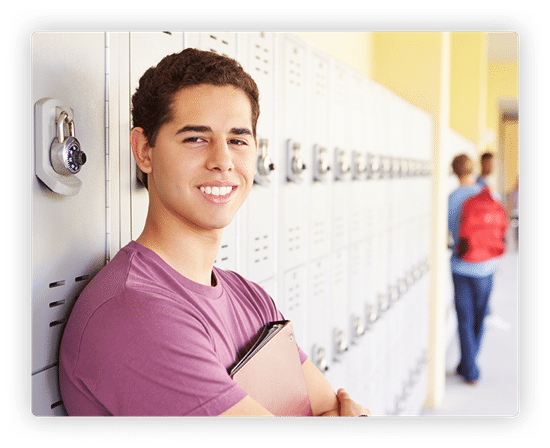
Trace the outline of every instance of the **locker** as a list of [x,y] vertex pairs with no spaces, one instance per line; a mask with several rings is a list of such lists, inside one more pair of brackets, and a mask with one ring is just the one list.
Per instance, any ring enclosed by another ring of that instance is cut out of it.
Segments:
[[[88,159],[76,176],[82,183],[78,193],[72,196],[54,192],[32,173],[32,306],[32,399],[44,393],[44,387],[50,388],[48,394],[52,395],[57,387],[52,381],[55,376],[51,370],[57,363],[59,343],[67,316],[78,293],[95,273],[104,265],[106,256],[105,171],[105,33],[71,33],[37,32],[32,35],[32,80],[31,107],[44,98],[53,98],[74,111],[75,135]],[[38,415],[51,415],[52,409],[47,409],[33,401],[33,414]],[[49,157],[48,141],[36,146],[33,151],[41,152],[44,157]],[[58,115],[56,109],[44,125],[50,132]],[[42,132],[35,123],[35,133]]]
[[331,368],[332,364],[330,357],[330,336],[328,331],[329,325],[328,318],[326,310],[329,305],[330,265],[330,260],[327,255],[312,261],[308,264],[307,277],[308,292],[307,297],[307,334],[309,343],[306,353],[319,369],[324,373]]
[[331,65],[330,78],[331,85],[330,94],[330,146],[333,152],[332,160],[333,170],[331,190],[332,206],[331,212],[332,218],[332,252],[346,248],[349,243],[350,195],[350,141],[347,134],[344,130],[350,126],[350,116],[347,104],[349,99],[348,92],[349,75],[341,65],[333,61]]
[[55,366],[40,372],[32,376],[32,413],[36,416],[63,416],[67,414],[61,398],[58,381],[58,367]]
[[244,33],[240,35],[239,53],[242,66],[254,79],[258,86],[260,94],[260,115],[257,126],[258,153],[257,158],[257,171],[254,184],[249,197],[239,212],[241,219],[238,230],[241,246],[242,261],[239,265],[241,272],[247,278],[254,281],[264,280],[274,276],[276,271],[275,256],[275,219],[277,215],[276,198],[276,173],[280,167],[273,162],[277,160],[274,123],[275,101],[275,83],[274,70],[275,64],[274,37],[273,33],[265,33]]
[[346,353],[349,347],[349,320],[348,316],[349,298],[349,280],[348,273],[349,253],[346,248],[337,252],[333,252],[331,256],[331,297],[330,304],[327,308],[329,319],[329,325],[331,336],[331,348],[332,358],[335,362],[343,364],[346,358]]
[[330,176],[331,164],[329,160],[328,142],[329,116],[329,94],[328,90],[329,74],[329,60],[312,50],[309,55],[308,66],[308,89],[307,115],[308,145],[305,158],[311,165],[311,175],[309,181],[307,202],[308,212],[308,245],[307,250],[309,259],[314,260],[329,253],[331,240],[330,229]]
[[197,48],[206,51],[210,51],[235,59],[237,58],[237,33],[231,32],[187,32],[185,35],[185,48]]
[[283,293],[282,297],[281,310],[285,318],[292,321],[297,340],[301,346],[307,346],[308,342],[307,337],[305,320],[306,304],[306,275],[305,266],[300,266],[283,274]]
[[278,174],[280,185],[278,189],[280,237],[279,241],[281,268],[284,272],[303,264],[306,260],[307,230],[305,217],[306,201],[306,191],[304,185],[308,185],[306,178],[308,164],[304,163],[305,133],[305,103],[306,99],[305,80],[306,47],[299,40],[284,34],[279,41],[279,79],[281,101],[278,113],[278,142],[279,166],[284,168]]

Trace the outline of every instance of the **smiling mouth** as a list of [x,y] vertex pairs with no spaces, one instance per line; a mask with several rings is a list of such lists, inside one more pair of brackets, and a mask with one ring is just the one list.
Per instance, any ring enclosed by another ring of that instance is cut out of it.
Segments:
[[219,204],[223,204],[227,203],[231,199],[237,188],[236,186],[227,185],[225,186],[200,186],[199,189],[202,193],[204,197],[208,200],[213,203]]
[[223,186],[219,187],[215,186],[212,187],[208,186],[201,186],[200,188],[201,192],[202,192],[208,195],[217,196],[225,196],[231,193],[234,188],[235,187],[229,186]]

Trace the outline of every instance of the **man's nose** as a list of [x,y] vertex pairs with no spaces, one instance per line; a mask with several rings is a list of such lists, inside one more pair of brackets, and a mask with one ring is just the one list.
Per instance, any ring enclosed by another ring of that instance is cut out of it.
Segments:
[[225,140],[218,140],[213,142],[209,150],[207,164],[207,168],[211,170],[218,170],[224,172],[233,169],[233,165],[230,148]]

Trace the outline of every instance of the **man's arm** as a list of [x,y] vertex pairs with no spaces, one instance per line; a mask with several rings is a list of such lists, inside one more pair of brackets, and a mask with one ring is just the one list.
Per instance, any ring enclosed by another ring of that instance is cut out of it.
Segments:
[[311,360],[307,359],[302,366],[303,369],[310,402],[314,416],[325,415],[323,414],[338,416],[339,414],[338,400],[336,394],[328,381]]
[[239,402],[220,415],[223,416],[233,417],[244,416],[274,416],[271,413],[249,396],[247,395],[244,399]]
[[331,385],[318,368],[308,359],[302,365],[307,385],[310,402],[314,416],[348,416],[371,415],[370,411],[362,406],[354,402],[349,395],[344,389],[339,389],[336,394]]

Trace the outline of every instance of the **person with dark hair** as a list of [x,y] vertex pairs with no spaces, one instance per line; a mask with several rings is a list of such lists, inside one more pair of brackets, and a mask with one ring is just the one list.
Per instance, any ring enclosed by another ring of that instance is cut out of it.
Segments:
[[483,185],[489,186],[487,177],[492,173],[493,169],[493,154],[489,152],[484,152],[480,158],[481,172],[476,181],[476,183]]
[[[136,240],[123,247],[89,284],[76,302],[63,335],[60,353],[60,386],[65,407],[70,415],[229,415],[271,415],[266,409],[248,395],[227,373],[267,322],[284,320],[270,296],[257,285],[230,271],[224,271],[213,266],[221,241],[222,231],[232,220],[252,188],[257,150],[256,125],[259,114],[259,93],[255,82],[235,60],[209,52],[187,49],[182,52],[168,56],[145,72],[132,99],[133,110],[132,151],[139,168],[147,177],[149,208],[143,232]],[[334,391],[323,375],[298,346],[313,415],[370,415],[369,411],[352,400],[344,390]],[[283,391],[280,400],[291,400]]]
[[458,323],[458,329],[461,353],[461,358],[456,370],[468,384],[476,384],[481,376],[476,360],[480,350],[484,327],[484,321],[488,311],[493,282],[493,275],[498,265],[498,258],[492,258],[484,262],[474,263],[463,260],[458,256],[458,249],[460,241],[459,235],[462,207],[467,199],[481,192],[483,185],[476,183],[473,173],[473,162],[465,153],[455,157],[452,162],[452,168],[454,173],[458,178],[460,186],[450,194],[448,202],[448,226],[454,243],[451,259],[451,269],[454,288],[454,300]]

